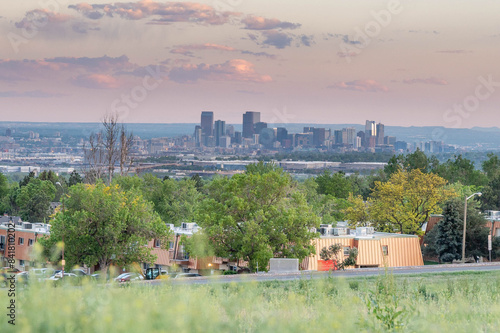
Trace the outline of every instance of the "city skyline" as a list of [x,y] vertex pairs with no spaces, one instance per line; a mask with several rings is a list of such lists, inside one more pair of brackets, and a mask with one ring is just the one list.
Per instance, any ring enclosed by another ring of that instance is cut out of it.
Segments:
[[[136,1],[114,3],[98,0],[90,4],[78,1],[59,0],[45,9],[39,1],[29,0],[20,3],[2,4],[0,51],[0,114],[3,121],[99,122],[105,114],[116,110],[125,123],[197,123],[200,110],[214,110],[228,124],[241,123],[241,112],[252,110],[262,113],[262,122],[275,123],[361,124],[368,118],[389,126],[438,126],[464,128],[498,126],[496,112],[500,99],[500,70],[496,64],[499,54],[500,31],[495,14],[499,12],[500,4],[488,1],[458,3],[448,0],[440,2],[374,1],[367,3],[323,2],[316,7],[302,1],[277,2],[251,1],[198,1],[194,2]],[[476,22],[472,28],[467,21]],[[451,7],[455,15],[448,15]]]

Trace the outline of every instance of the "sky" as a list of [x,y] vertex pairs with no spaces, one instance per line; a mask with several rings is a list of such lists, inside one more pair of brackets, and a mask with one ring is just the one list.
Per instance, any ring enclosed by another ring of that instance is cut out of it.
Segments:
[[243,113],[249,110],[261,112],[261,119],[270,123],[363,123],[368,119],[394,126],[440,126],[460,128],[500,126],[500,19],[500,2],[493,0],[350,1],[342,0],[219,0],[179,2],[145,0],[128,2],[53,0],[25,0],[0,2],[0,121],[99,122],[106,114],[117,113],[123,122],[144,123],[197,123],[203,110],[214,110],[215,118],[231,123],[241,123]]

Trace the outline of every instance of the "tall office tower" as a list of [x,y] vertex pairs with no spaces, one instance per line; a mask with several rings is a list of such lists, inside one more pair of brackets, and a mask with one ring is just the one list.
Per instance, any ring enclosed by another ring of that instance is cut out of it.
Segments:
[[233,142],[236,144],[241,144],[242,142],[242,132],[238,131],[237,130],[234,134],[234,138]]
[[220,137],[225,136],[226,134],[226,130],[225,121],[220,120],[216,120],[218,121],[215,121],[214,132],[215,142],[215,146],[219,147],[220,145]]
[[278,127],[276,132],[277,132],[276,136],[278,141],[283,145],[283,141],[287,139],[288,135],[288,132],[286,128],[282,127]]
[[267,123],[263,122],[258,122],[254,124],[254,133],[256,134],[260,134],[260,133],[263,129],[267,128]]
[[365,132],[361,131],[360,130],[357,134],[358,138],[359,136],[361,140],[361,146],[359,147],[366,147],[366,136]]
[[201,121],[202,135],[206,137],[212,136],[213,134],[213,112],[211,111],[203,111],[201,114]]
[[384,139],[384,144],[388,145],[392,145],[394,146],[396,142],[396,137],[392,136],[386,136]]
[[342,138],[343,140],[342,130],[335,130],[334,133],[335,144],[342,144],[343,142]]
[[[376,125],[375,121],[371,121],[367,120],[366,122],[365,129],[365,133],[367,137],[374,136],[376,136]],[[367,139],[368,141],[368,138]]]
[[227,125],[226,128],[226,135],[232,137],[234,137],[235,130],[233,125]]
[[376,136],[377,140],[376,140],[378,145],[383,145],[384,143],[384,124],[380,123],[379,122],[376,126]]
[[323,146],[325,142],[326,138],[326,132],[325,128],[312,128],[313,136],[313,145],[317,146],[315,147]]
[[351,127],[349,128],[345,128],[346,136],[346,143],[353,146],[354,149],[356,145],[356,139],[357,137],[355,128]]
[[259,122],[260,122],[260,112],[247,111],[243,116],[243,132],[242,134],[243,138],[253,138],[254,130],[254,125]]
[[196,146],[199,147],[203,145],[202,134],[202,130],[201,126],[197,125],[195,128],[195,132],[194,133]]

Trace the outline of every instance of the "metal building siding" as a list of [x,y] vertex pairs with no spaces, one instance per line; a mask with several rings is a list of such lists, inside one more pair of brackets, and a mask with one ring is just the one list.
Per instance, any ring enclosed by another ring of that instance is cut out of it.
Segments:
[[342,245],[342,247],[354,247],[354,238],[338,238],[319,238],[314,240],[315,246],[316,254],[311,256],[308,260],[308,264],[307,269],[310,270],[318,270],[318,260],[321,259],[319,255],[321,250],[325,247],[329,247],[329,246],[337,243]]
[[420,246],[419,237],[395,237],[391,238],[384,238],[380,240],[381,245],[388,245],[388,254],[386,258],[388,267],[409,266],[418,266],[423,265],[423,259]]
[[364,266],[366,265],[371,266],[383,266],[383,261],[382,250],[380,240],[374,239],[376,240],[370,239],[372,240],[358,239],[358,251],[357,266]]

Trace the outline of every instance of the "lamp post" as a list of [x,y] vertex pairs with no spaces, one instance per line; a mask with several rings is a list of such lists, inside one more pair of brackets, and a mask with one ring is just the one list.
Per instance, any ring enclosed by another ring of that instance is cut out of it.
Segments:
[[477,192],[465,198],[464,215],[463,237],[462,246],[462,264],[466,263],[465,262],[465,253],[466,235],[466,230],[467,210],[467,204],[468,200],[477,195],[477,196],[481,196],[482,194],[481,192]]
[[[64,250],[65,246],[64,239],[64,231],[63,229],[62,240],[63,244],[62,251],[62,272],[61,279],[65,278],[64,277],[65,267]],[[63,195],[64,193],[64,189],[60,182],[56,182],[55,184],[60,186],[63,191]],[[64,204],[63,206],[63,211],[64,209]],[[64,217],[63,219],[63,224],[64,222]],[[64,229],[64,224],[63,227]]]

